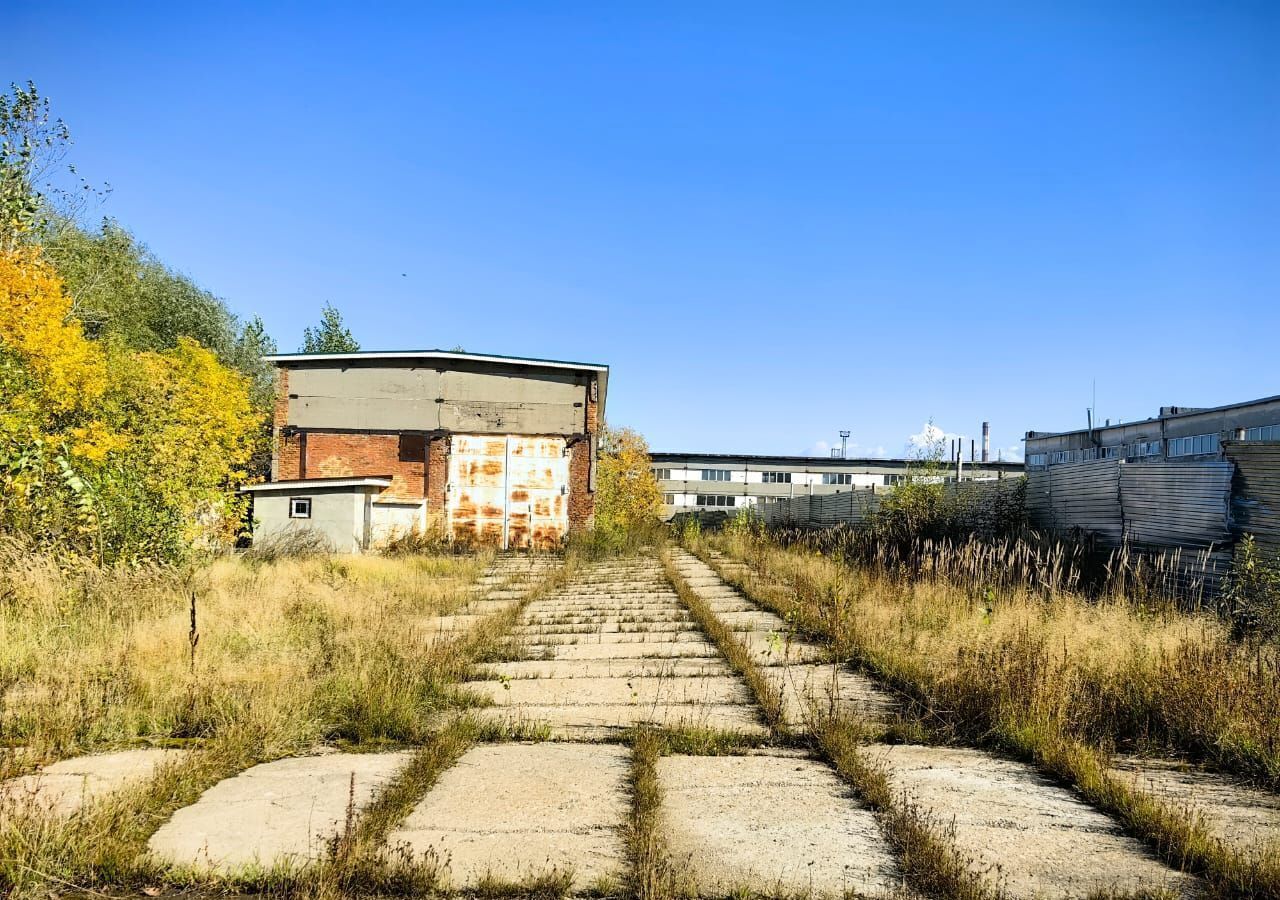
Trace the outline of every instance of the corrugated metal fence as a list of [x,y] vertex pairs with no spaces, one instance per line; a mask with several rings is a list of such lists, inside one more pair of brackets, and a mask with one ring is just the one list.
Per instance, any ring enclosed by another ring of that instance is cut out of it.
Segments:
[[1103,546],[1118,546],[1123,542],[1139,548],[1200,548],[1227,543],[1232,539],[1229,514],[1233,464],[1227,461],[1128,463],[1118,460],[1101,460],[1058,465],[1028,473],[1027,516],[1032,526],[1057,531],[1080,530],[1092,533]]
[[1232,498],[1232,514],[1236,535],[1252,534],[1260,550],[1272,557],[1280,558],[1280,442],[1253,442],[1233,441],[1223,443],[1224,454],[1237,466]]

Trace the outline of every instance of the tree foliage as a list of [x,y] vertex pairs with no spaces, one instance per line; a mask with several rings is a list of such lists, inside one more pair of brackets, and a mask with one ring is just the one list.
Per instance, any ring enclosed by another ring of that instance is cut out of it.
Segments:
[[663,508],[662,493],[652,469],[647,442],[640,434],[629,428],[612,428],[605,426],[598,452],[595,525],[597,529],[620,534],[644,532],[660,523]]
[[105,561],[181,557],[198,538],[226,540],[238,526],[240,508],[232,488],[244,478],[261,428],[262,415],[254,409],[249,381],[191,338],[178,337],[173,348],[136,351],[115,335],[98,341],[88,339],[59,277],[35,247],[0,252],[0,528],[21,532],[53,549],[91,555]]
[[330,304],[326,304],[322,311],[320,323],[314,328],[308,327],[304,329],[303,342],[299,352],[308,353],[349,353],[358,351],[360,346],[344,323],[340,311]]

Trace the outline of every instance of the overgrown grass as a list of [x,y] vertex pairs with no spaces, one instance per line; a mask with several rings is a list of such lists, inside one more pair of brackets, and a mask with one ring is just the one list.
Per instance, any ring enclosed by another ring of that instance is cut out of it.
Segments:
[[[191,751],[180,762],[167,765],[143,785],[91,804],[69,820],[40,812],[36,805],[12,799],[0,814],[0,894],[29,895],[56,886],[90,891],[103,885],[135,888],[183,877],[157,868],[140,854],[154,828],[219,780],[253,765],[329,743],[357,751],[408,744],[420,747],[410,765],[338,841],[329,862],[302,872],[268,871],[229,881],[236,890],[321,894],[358,889],[412,894],[435,884],[432,864],[377,856],[372,850],[387,828],[483,730],[468,719],[448,722],[454,684],[471,660],[489,651],[519,614],[520,603],[485,619],[472,629],[441,639],[431,621],[453,612],[475,595],[473,584],[492,557],[479,556],[313,557],[252,562],[225,559],[195,573],[166,569],[64,571],[38,556],[0,573],[0,734],[4,749],[0,773],[7,777],[59,758],[129,746],[178,745]],[[567,578],[563,571],[530,588],[530,598]],[[191,612],[194,596],[197,640],[192,641]],[[210,877],[199,884],[207,889],[221,882]]]
[[1173,865],[1206,874],[1221,891],[1238,896],[1280,895],[1280,863],[1275,854],[1256,856],[1225,846],[1191,816],[1133,788],[1107,770],[1114,750],[1189,756],[1274,789],[1280,784],[1280,666],[1273,646],[1236,644],[1217,618],[1113,598],[1093,602],[1067,592],[1040,592],[1017,588],[975,590],[942,578],[915,578],[846,565],[819,554],[778,547],[760,536],[741,532],[695,538],[695,548],[714,564],[717,551],[748,564],[744,569],[718,564],[721,574],[748,594],[897,690],[907,702],[908,712],[934,740],[992,746],[1034,763],[1047,773],[1078,788],[1095,805],[1118,818]]

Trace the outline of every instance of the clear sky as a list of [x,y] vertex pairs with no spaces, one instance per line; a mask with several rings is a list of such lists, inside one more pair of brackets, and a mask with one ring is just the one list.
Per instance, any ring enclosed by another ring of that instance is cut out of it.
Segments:
[[80,173],[114,188],[103,209],[244,316],[260,314],[283,349],[294,349],[326,300],[340,307],[365,349],[442,348],[606,362],[612,366],[609,418],[642,430],[657,450],[819,453],[846,427],[857,452],[897,454],[926,421],[970,437],[990,418],[995,448],[1017,448],[1024,430],[1083,427],[1095,380],[1099,418],[1145,418],[1161,404],[1212,405],[1280,392],[1280,3],[1071,3],[595,4],[49,4],[8,0],[0,57],[3,81],[34,79],[72,129]]

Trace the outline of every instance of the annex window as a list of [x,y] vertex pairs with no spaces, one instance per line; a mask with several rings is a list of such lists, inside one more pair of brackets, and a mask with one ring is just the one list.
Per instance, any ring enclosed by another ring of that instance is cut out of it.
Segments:
[[675,505],[675,493],[665,493],[664,496],[664,503],[669,506]]
[[852,473],[823,473],[822,478],[822,484],[827,485],[852,485]]
[[731,495],[709,495],[705,494],[696,496],[697,505],[703,507],[731,507],[735,506],[735,496]]
[[1049,465],[1059,464],[1068,463],[1076,461],[1076,454],[1074,450],[1062,450],[1058,451],[1052,451],[1049,455]]
[[1275,425],[1261,426],[1249,428],[1246,431],[1245,439],[1249,441],[1280,441],[1280,423]]
[[303,518],[307,519],[311,518],[312,500],[308,497],[297,497],[289,499],[289,514],[290,518]]
[[701,472],[701,480],[706,481],[712,481],[727,482],[731,480],[731,470],[725,469],[703,469]]
[[672,468],[655,468],[653,470],[655,479],[660,481],[665,480],[672,480]]
[[1169,439],[1168,457],[1210,454],[1218,452],[1218,435],[1214,433]]
[[1109,447],[1100,447],[1097,451],[1097,458],[1102,459],[1111,459],[1119,457],[1119,447],[1115,446],[1111,446]]
[[1041,453],[1028,454],[1026,462],[1028,466],[1042,467],[1047,464],[1047,454]]
[[1136,442],[1128,446],[1127,458],[1131,459],[1138,458],[1157,456],[1161,455],[1162,451],[1161,441],[1158,440],[1154,441]]
[[788,484],[792,482],[792,473],[788,472],[762,472],[762,482],[767,484],[770,483],[786,483]]

